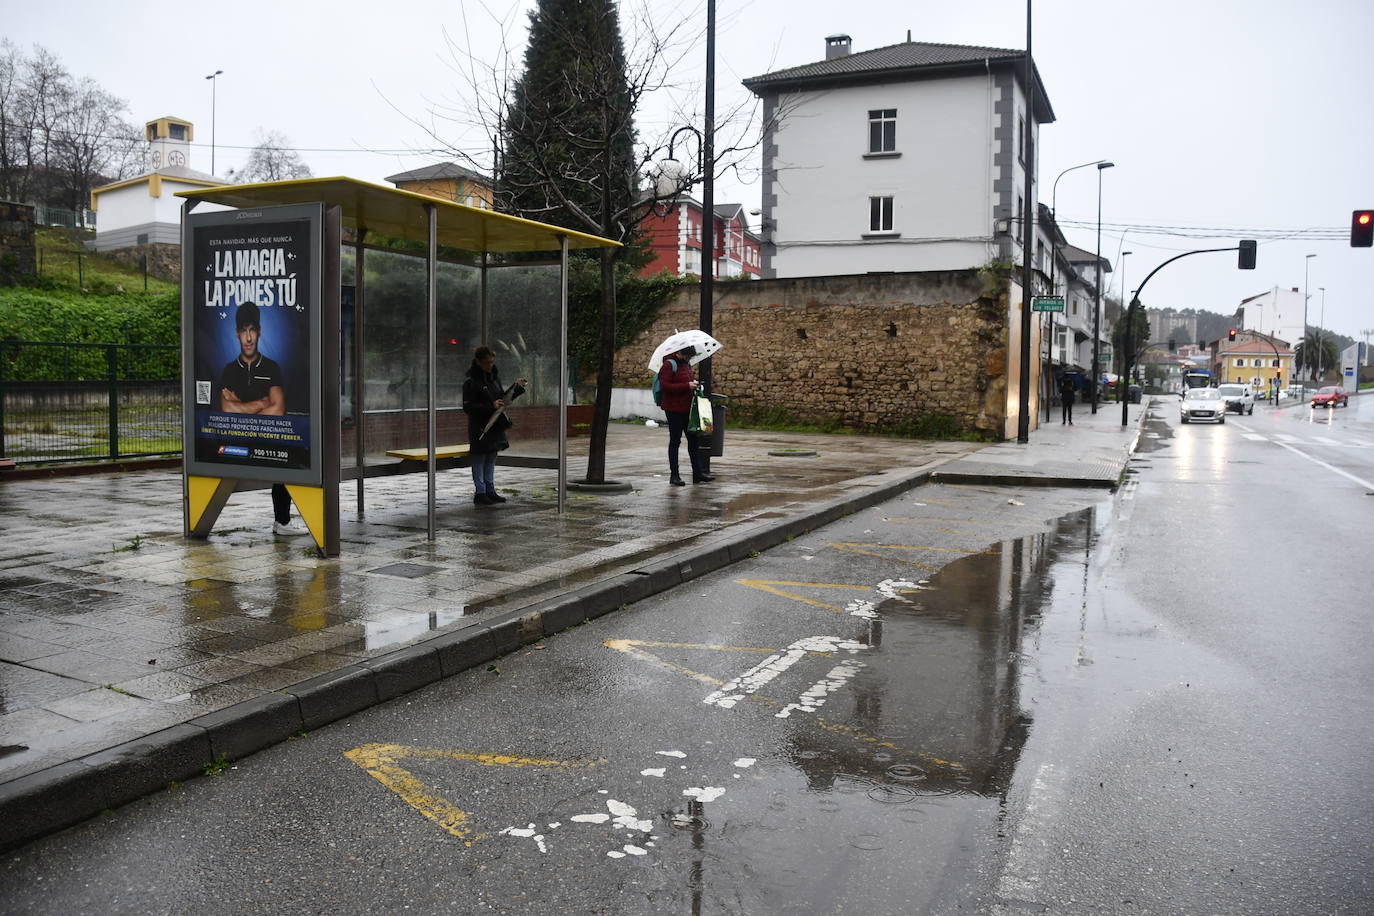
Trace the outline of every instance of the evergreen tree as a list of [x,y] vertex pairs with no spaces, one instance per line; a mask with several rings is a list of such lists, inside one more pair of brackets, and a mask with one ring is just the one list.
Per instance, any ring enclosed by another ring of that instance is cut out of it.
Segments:
[[[496,174],[498,208],[526,217],[606,237],[632,246],[641,209],[636,165],[634,115],[642,85],[634,89],[628,76],[617,8],[613,0],[542,0],[532,13],[523,72],[512,91],[501,128],[502,152]],[[616,263],[623,259],[628,248],[600,250],[600,317],[598,333],[597,388],[585,480],[596,483],[605,481],[605,445],[609,421],[616,336]]]

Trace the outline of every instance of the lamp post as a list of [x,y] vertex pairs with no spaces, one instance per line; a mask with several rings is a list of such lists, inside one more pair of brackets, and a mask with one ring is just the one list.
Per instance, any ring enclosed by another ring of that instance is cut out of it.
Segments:
[[211,174],[215,174],[215,144],[217,93],[217,77],[224,72],[221,70],[217,70],[204,78],[212,82],[212,151]]
[[[1059,232],[1057,225],[1057,184],[1064,175],[1071,171],[1101,164],[1107,161],[1100,159],[1067,168],[1059,173],[1052,185],[1051,215],[1052,219],[1051,234],[1051,258],[1049,278],[1049,296],[1058,295],[1055,276],[1057,263],[1057,239]],[[1049,420],[1054,389],[1052,375],[1054,328],[1054,313],[1050,311],[1050,345],[1048,349],[1046,364],[1047,387],[1050,393],[1046,398],[1046,419]]]
[[[1318,370],[1319,380],[1324,380],[1324,342],[1319,346],[1318,353]],[[1324,321],[1325,291],[1325,287],[1319,287],[1319,290],[1322,294],[1322,302],[1319,323],[1323,336],[1322,339],[1324,341],[1325,326]]]
[[1095,306],[1093,329],[1092,404],[1091,413],[1095,415],[1098,409],[1099,398],[1100,350],[1101,296],[1101,203],[1102,171],[1115,165],[1111,162],[1100,162],[1096,164],[1098,172],[1098,205],[1096,259]]
[[1304,301],[1304,316],[1302,342],[1304,350],[1304,369],[1310,369],[1310,347],[1308,343],[1308,314],[1307,310],[1308,296],[1308,285],[1310,262],[1317,254],[1313,253],[1305,255],[1304,285],[1303,289]]

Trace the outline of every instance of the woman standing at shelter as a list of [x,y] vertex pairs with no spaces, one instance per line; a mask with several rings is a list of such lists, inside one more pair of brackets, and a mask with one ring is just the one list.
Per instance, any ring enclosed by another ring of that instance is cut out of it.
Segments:
[[494,483],[495,456],[510,446],[505,431],[513,425],[504,413],[496,414],[525,391],[526,379],[520,378],[508,389],[503,388],[496,366],[494,352],[486,345],[477,347],[463,386],[463,409],[468,415],[468,437],[475,493],[474,505],[487,505],[507,502],[506,498],[497,494]]
[[667,418],[669,431],[668,459],[671,485],[685,486],[679,472],[679,445],[685,431],[694,484],[715,479],[701,469],[699,450],[699,434],[687,429],[692,398],[696,395],[698,386],[690,361],[696,351],[689,346],[665,358],[659,372],[659,385],[661,392],[661,405]]

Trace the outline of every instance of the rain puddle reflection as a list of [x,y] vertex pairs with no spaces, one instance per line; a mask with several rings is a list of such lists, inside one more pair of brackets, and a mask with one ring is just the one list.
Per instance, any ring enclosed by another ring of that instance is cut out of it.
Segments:
[[[870,647],[856,655],[864,664],[845,688],[834,693],[813,719],[792,719],[782,760],[761,769],[766,781],[731,786],[732,811],[751,811],[750,818],[726,818],[706,805],[678,811],[674,826],[691,833],[694,857],[689,882],[675,891],[696,913],[717,907],[816,912],[846,911],[921,912],[959,882],[958,872],[975,867],[967,853],[970,824],[999,832],[1014,774],[1035,722],[1023,697],[1023,664],[1036,657],[1041,621],[1058,577],[1081,576],[1096,539],[1096,509],[1090,508],[1051,522],[1043,533],[1004,542],[946,565],[916,590],[883,602],[857,641]],[[744,891],[742,867],[754,879]],[[745,865],[732,860],[744,850]]]

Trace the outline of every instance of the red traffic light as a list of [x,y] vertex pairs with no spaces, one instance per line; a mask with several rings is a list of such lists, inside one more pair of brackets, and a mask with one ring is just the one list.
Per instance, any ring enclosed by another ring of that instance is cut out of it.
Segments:
[[1352,215],[1351,234],[1350,247],[1374,247],[1374,210],[1355,210]]
[[1236,329],[1233,328],[1228,331],[1228,338],[1231,342],[1236,340],[1237,333]]

